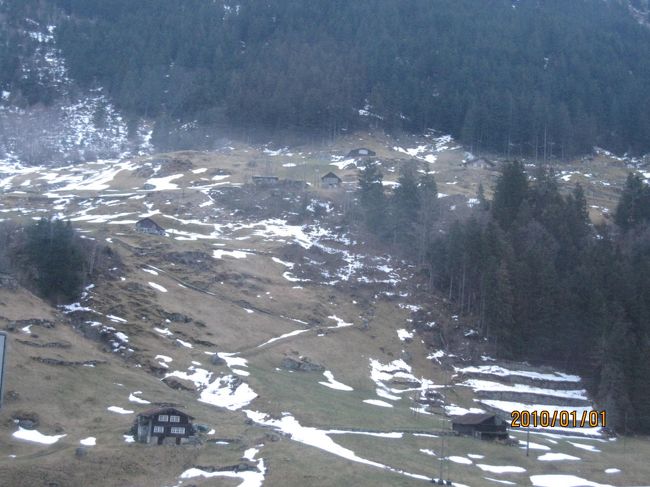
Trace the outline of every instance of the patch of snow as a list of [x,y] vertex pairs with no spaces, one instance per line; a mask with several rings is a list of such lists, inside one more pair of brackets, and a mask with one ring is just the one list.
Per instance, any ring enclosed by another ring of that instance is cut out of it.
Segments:
[[237,410],[251,403],[258,395],[251,389],[249,385],[243,382],[234,387],[236,381],[235,377],[229,375],[222,377],[207,385],[200,393],[199,401],[230,410]]
[[141,404],[150,404],[150,401],[145,400],[138,397],[136,396],[143,393],[140,391],[135,391],[129,395],[129,401]]
[[[533,442],[528,442],[528,448],[532,450],[539,450],[546,451],[550,450],[550,447],[546,445]],[[522,440],[519,440],[519,444],[522,449],[525,449],[526,447],[527,442]]]
[[512,370],[496,365],[483,365],[479,366],[471,366],[463,368],[455,368],[456,373],[468,373],[494,375],[502,377],[513,376],[518,376],[548,381],[573,382],[580,382],[581,378],[578,376],[555,372],[551,374],[545,374],[536,372],[520,370]]
[[447,457],[447,459],[455,463],[464,464],[468,465],[474,463],[470,459],[465,457],[459,456],[449,456],[451,457]]
[[80,440],[80,444],[86,446],[95,446],[96,444],[96,438],[94,437],[90,437]]
[[292,415],[285,415],[280,419],[269,419],[265,414],[254,411],[246,410],[245,412],[248,417],[255,422],[262,425],[272,427],[290,436],[293,440],[328,452],[351,461],[368,465],[387,470],[413,478],[430,481],[430,477],[422,475],[409,473],[380,463],[362,458],[356,455],[353,451],[343,447],[332,440],[327,434],[327,432],[313,427],[308,427],[302,426]]
[[148,282],[149,285],[153,288],[159,291],[164,293],[168,292],[167,289],[160,285],[156,283],[152,282]]
[[534,475],[529,477],[534,487],[613,487],[613,486],[594,482],[572,475],[550,474],[544,475]]
[[491,480],[490,481],[506,485],[516,485],[516,483],[511,481],[495,479],[488,477],[483,477],[487,480]]
[[183,174],[176,174],[168,176],[164,177],[152,178],[148,179],[145,184],[149,184],[154,186],[156,191],[170,190],[174,190],[178,189],[178,185],[170,181],[183,177]]
[[607,468],[606,470],[605,468],[605,473],[609,474],[613,474],[620,473],[621,471],[620,469],[616,468]]
[[213,251],[213,257],[217,259],[221,259],[225,256],[230,257],[237,259],[241,259],[246,258],[249,253],[247,252],[236,250],[230,251],[218,249]]
[[390,393],[383,389],[378,387],[377,389],[376,387],[376,392],[377,396],[394,401],[400,400],[402,398],[401,397]]
[[107,410],[118,414],[124,414],[122,415],[131,414],[135,411],[133,411],[124,409],[120,407],[115,406],[111,406],[107,408]]
[[412,339],[414,337],[414,333],[413,331],[409,332],[405,329],[397,329],[397,334],[400,340],[404,341],[408,339]]
[[335,380],[333,375],[331,371],[327,370],[322,374],[329,380],[326,382],[319,382],[319,384],[323,385],[332,389],[344,391],[353,391],[353,388]]
[[295,264],[288,262],[283,261],[276,257],[272,257],[273,262],[275,262],[284,266],[291,269],[295,266]]
[[337,430],[327,430],[326,434],[348,434],[370,436],[375,437],[395,439],[399,439],[403,438],[403,432],[369,432],[359,431]]
[[337,322],[337,325],[332,327],[326,327],[329,328],[339,328],[352,326],[355,324],[346,322],[344,320],[340,318],[335,315],[330,315],[332,316],[328,316],[328,319],[331,319]]
[[539,461],[554,461],[575,460],[582,460],[578,457],[562,453],[550,452],[537,457]]
[[125,334],[121,332],[115,332],[114,335],[114,337],[118,339],[119,341],[124,343],[128,343],[129,339],[129,337]]
[[238,487],[261,487],[263,484],[266,470],[265,468],[263,459],[259,459],[257,466],[257,471],[246,471],[242,472],[228,471],[221,471],[209,472],[201,470],[197,468],[191,468],[183,472],[180,476],[181,479],[189,479],[199,477],[208,478],[223,477],[240,479],[242,482],[238,484]]
[[158,275],[158,272],[154,270],[150,269],[143,268],[142,271],[149,273],[153,275]]
[[546,396],[551,396],[574,399],[588,400],[586,390],[565,390],[563,389],[559,390],[535,387],[524,384],[515,384],[509,385],[496,382],[478,379],[469,379],[459,384],[464,386],[471,387],[475,392],[482,391],[492,391],[534,394],[538,394]]
[[180,339],[176,339],[176,343],[177,342],[181,345],[186,348],[193,348],[193,346],[191,343],[184,341]]
[[298,329],[293,331],[292,331],[277,337],[272,338],[265,342],[257,346],[257,348],[259,348],[275,342],[283,339],[301,334],[311,330],[309,329]]
[[471,408],[467,409],[451,404],[453,405],[443,406],[447,414],[453,416],[460,416],[471,413],[484,413],[485,410],[478,408]]
[[568,443],[569,443],[575,447],[580,449],[592,452],[600,452],[602,451],[596,448],[592,445],[580,443],[577,443],[569,441]]
[[45,435],[36,430],[29,430],[19,427],[18,431],[15,432],[11,435],[15,438],[31,442],[38,443],[46,445],[51,445],[55,443],[60,439],[66,436],[65,434],[59,435]]
[[386,408],[391,408],[394,406],[393,405],[384,401],[372,399],[367,399],[362,401],[365,403]]
[[521,473],[526,471],[526,469],[522,467],[514,466],[498,466],[482,464],[476,464],[481,470],[493,473],[499,473],[497,474],[506,473]]
[[106,315],[107,318],[114,322],[125,323],[127,323],[127,320],[113,315]]
[[[336,166],[339,170],[343,170],[347,167],[353,164],[356,168],[356,161],[353,157],[349,159],[345,159],[331,162],[330,165]],[[336,157],[337,156],[332,156],[332,158]]]
[[135,439],[133,435],[123,435],[124,441],[127,443],[134,443],[135,441]]
[[241,367],[247,367],[247,360],[241,357],[237,357],[237,353],[232,353],[220,352],[216,354],[221,358],[226,361],[226,365],[230,368],[234,366]]

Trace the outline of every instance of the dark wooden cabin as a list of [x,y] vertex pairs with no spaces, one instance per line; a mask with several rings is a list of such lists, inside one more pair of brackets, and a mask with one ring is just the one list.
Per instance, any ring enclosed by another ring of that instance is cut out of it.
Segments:
[[252,176],[253,183],[257,186],[264,187],[274,186],[278,185],[279,181],[279,177],[275,176]]
[[328,173],[321,177],[321,186],[325,188],[332,188],[339,187],[342,182],[341,178],[332,172],[328,172]]
[[454,417],[452,421],[452,430],[462,435],[473,436],[480,439],[489,440],[499,439],[504,440],[508,438],[508,423],[495,414],[489,413],[469,413],[462,416]]
[[136,440],[141,443],[151,443],[155,440],[158,445],[163,444],[165,438],[173,438],[178,446],[186,439],[194,435],[195,431],[191,421],[193,417],[175,408],[168,407],[150,409],[139,414],[136,419]]
[[347,157],[371,157],[376,155],[377,154],[373,151],[369,149],[365,148],[356,148],[358,149],[353,149],[348,153]]
[[161,235],[165,235],[165,229],[159,225],[153,220],[148,217],[140,220],[135,224],[135,230],[142,233],[154,234]]

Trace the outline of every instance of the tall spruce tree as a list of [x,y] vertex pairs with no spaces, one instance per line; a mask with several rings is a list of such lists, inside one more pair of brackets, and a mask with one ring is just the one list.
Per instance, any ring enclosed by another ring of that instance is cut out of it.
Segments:
[[364,214],[367,227],[373,232],[381,236],[385,235],[387,228],[386,214],[387,212],[387,200],[384,192],[383,183],[383,176],[376,161],[366,160],[363,164],[358,173],[358,180],[360,201]]

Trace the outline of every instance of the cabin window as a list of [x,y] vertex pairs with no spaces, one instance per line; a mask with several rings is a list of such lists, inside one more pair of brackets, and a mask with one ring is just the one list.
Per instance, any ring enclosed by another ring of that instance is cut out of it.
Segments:
[[185,434],[185,428],[183,427],[172,427],[171,429],[171,433],[174,434]]
[[158,420],[161,422],[168,422],[169,420],[169,416],[167,415],[159,415]]
[[153,433],[164,433],[164,427],[162,426],[154,426],[153,431]]
[[171,415],[170,418],[170,422],[174,422],[176,423],[180,422],[180,416],[176,415]]

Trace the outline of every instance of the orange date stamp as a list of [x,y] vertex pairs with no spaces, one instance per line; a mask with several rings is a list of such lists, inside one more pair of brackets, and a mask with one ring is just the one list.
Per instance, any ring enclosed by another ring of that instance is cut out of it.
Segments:
[[534,410],[530,411],[526,410],[515,410],[511,412],[511,428],[521,428],[536,427],[549,428],[564,427],[568,428],[583,427],[606,427],[606,411],[586,410],[579,412],[575,410]]

